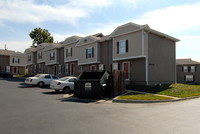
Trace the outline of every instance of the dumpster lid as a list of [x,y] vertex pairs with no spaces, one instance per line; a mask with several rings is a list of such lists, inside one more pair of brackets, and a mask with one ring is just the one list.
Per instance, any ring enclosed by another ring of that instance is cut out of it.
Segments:
[[79,80],[84,79],[91,79],[89,80],[96,79],[101,79],[105,72],[82,72],[82,73],[79,77],[78,79],[81,79]]

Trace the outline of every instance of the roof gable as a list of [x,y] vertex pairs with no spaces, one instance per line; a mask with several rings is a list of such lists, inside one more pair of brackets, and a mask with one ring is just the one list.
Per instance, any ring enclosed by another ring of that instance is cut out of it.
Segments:
[[54,49],[62,47],[61,46],[61,44],[53,43],[51,43],[45,47],[44,50],[44,51],[48,51]]
[[145,26],[140,25],[130,22],[129,23],[119,26],[110,34],[110,37],[120,36],[121,35],[132,32],[140,30]]
[[20,52],[16,52],[14,53],[13,53],[9,56],[16,57],[25,57],[25,54]]
[[101,38],[93,36],[94,35],[91,35],[84,38],[81,38],[77,44],[75,45],[77,46],[81,46],[89,44],[96,42],[101,39]]
[[36,48],[32,47],[27,49],[24,51],[25,54],[29,53],[37,51],[36,50]]
[[15,51],[7,50],[0,49],[0,55],[9,55],[13,53],[15,53]]
[[64,46],[75,43],[79,41],[80,38],[81,40],[81,37],[77,36],[72,36],[67,38],[63,41],[62,45],[63,43],[63,47]]
[[188,59],[176,59],[176,64],[179,65],[191,65],[200,64],[200,62],[194,61],[190,58],[186,58]]
[[50,44],[48,43],[43,43],[39,44],[36,48],[36,50],[40,50],[43,49],[48,45]]

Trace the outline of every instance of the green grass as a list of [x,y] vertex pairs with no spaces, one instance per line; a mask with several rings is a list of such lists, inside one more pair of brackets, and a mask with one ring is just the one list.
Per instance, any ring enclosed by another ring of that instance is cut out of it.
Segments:
[[140,86],[130,88],[130,87],[128,88],[133,90],[140,91],[150,93],[154,93],[159,94],[172,96],[181,98],[197,96],[200,96],[200,85],[193,85],[185,84],[181,84],[175,83],[177,84],[173,84],[168,86],[167,85],[163,86],[154,86],[138,87]]
[[26,75],[13,75],[13,77],[24,77]]
[[118,99],[122,99],[135,100],[167,100],[172,99],[172,98],[160,96],[149,94],[143,94],[129,93],[129,94],[122,96],[118,97]]

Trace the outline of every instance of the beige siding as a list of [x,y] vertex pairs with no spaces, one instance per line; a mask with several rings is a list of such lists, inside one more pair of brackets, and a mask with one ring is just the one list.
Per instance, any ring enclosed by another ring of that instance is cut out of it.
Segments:
[[63,42],[63,45],[67,44],[71,44],[78,41],[76,40],[78,39],[76,39],[72,37],[68,38]]
[[[86,64],[95,63],[99,61],[99,56],[97,56],[101,53],[96,53],[99,52],[99,48],[100,49],[98,44],[95,42],[96,43],[89,44],[82,46],[78,47],[78,60],[79,58],[78,63],[79,65]],[[86,49],[91,48],[93,47],[94,49],[94,58],[86,58]],[[98,51],[97,50],[98,48]]]
[[[26,56],[26,65],[29,65],[34,64],[34,58],[35,60],[34,55],[33,53],[27,53]],[[29,61],[28,62],[28,57],[31,56],[31,60]]]
[[[45,62],[45,52],[43,50],[42,48],[42,50],[38,50],[37,53],[37,63],[40,63]],[[38,53],[42,52],[42,58],[40,59],[39,60]]]
[[[143,55],[142,38],[142,31],[138,31],[140,32],[136,32],[134,33],[128,34],[121,36],[113,38],[113,59],[116,60],[124,58],[128,58],[133,57],[141,56]],[[128,40],[128,52],[123,54],[117,54],[117,42],[121,40]]]
[[135,26],[131,24],[127,24],[129,25],[124,25],[120,27],[117,28],[112,34],[112,36],[115,36],[120,35],[126,33],[128,33],[134,31],[139,30],[139,26]]
[[[64,47],[64,56],[63,54],[64,58],[64,61],[67,62],[73,61],[77,60],[78,56],[76,55],[78,54],[77,51],[78,48],[74,45],[77,43],[73,43],[73,44],[68,45]],[[72,48],[72,57],[66,57],[66,49],[69,49],[67,48]]]
[[[11,55],[10,58],[10,66],[25,66],[26,64],[26,58],[24,54],[19,54],[21,55]],[[20,60],[19,64],[18,62],[14,62],[13,64],[13,58],[19,59]]]
[[[59,63],[58,60],[58,50],[56,49],[51,49],[53,50],[46,51],[45,54],[45,65],[59,64],[57,63]],[[53,52],[55,53],[55,57],[54,60],[50,60],[50,53]]]
[[149,55],[148,62],[148,67],[149,83],[150,85],[167,83],[171,83],[175,82],[175,63],[176,65],[175,56],[175,42],[158,36],[153,34],[149,33],[149,47],[148,45],[149,50],[148,55]]
[[92,39],[88,37],[80,39],[78,43],[77,42],[77,46],[80,46],[86,44],[94,43],[95,40]]

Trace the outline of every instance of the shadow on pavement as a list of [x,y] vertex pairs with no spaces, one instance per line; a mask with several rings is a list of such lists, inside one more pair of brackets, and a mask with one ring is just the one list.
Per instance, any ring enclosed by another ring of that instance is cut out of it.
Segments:
[[62,102],[69,102],[82,103],[94,103],[99,101],[100,100],[92,99],[84,99],[76,98],[72,96],[70,97],[58,99]]
[[25,78],[19,78],[13,77],[11,78],[0,78],[0,80],[4,80],[14,82],[24,82],[25,80]]

